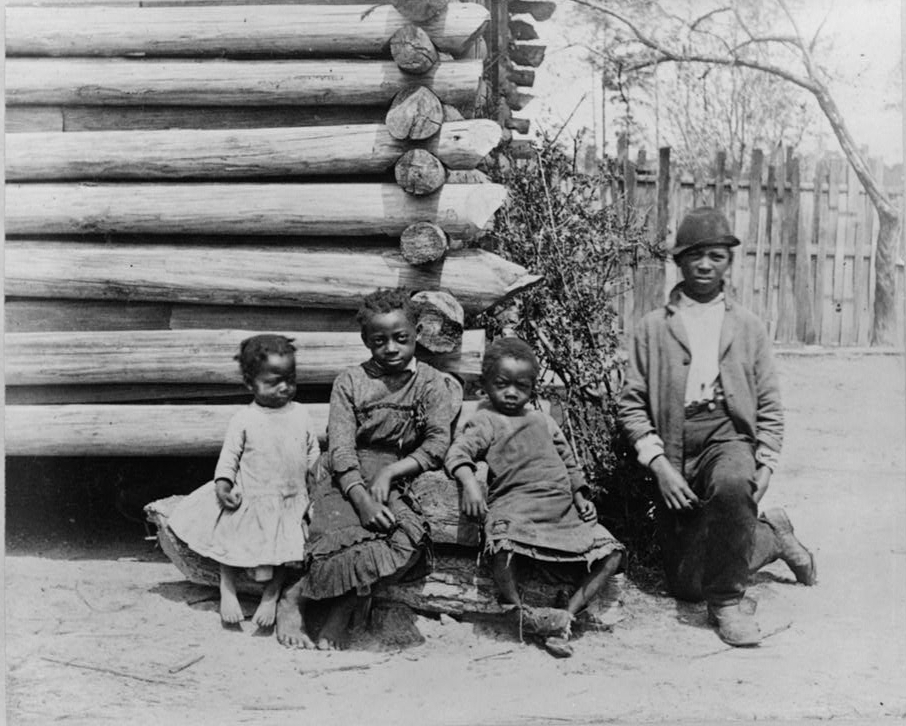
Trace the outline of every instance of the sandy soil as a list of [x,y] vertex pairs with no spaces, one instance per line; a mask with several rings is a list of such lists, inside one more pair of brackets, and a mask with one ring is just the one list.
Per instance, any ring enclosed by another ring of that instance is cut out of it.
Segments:
[[752,588],[763,630],[772,634],[758,649],[736,650],[725,647],[706,625],[703,606],[680,606],[667,597],[625,584],[621,620],[610,633],[588,633],[577,640],[575,657],[559,661],[491,626],[418,618],[425,644],[402,650],[373,649],[328,653],[284,650],[271,636],[221,630],[212,590],[186,583],[147,541],[77,547],[52,535],[17,538],[10,543],[5,566],[6,610],[7,711],[9,723],[225,724],[302,722],[324,724],[522,724],[681,721],[696,723],[735,720],[824,720],[868,722],[906,717],[906,480],[904,362],[900,356],[838,353],[779,357],[788,419],[787,448],[764,505],[786,507],[801,539],[817,553],[820,581],[815,589],[796,585],[782,563],[760,572]]

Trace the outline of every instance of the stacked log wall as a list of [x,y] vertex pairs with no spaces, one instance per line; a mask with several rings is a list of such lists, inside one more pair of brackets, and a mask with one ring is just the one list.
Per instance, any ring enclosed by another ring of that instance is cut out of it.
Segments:
[[[408,151],[430,154],[448,174],[473,170],[503,137],[497,122],[473,117],[484,64],[475,51],[488,24],[488,11],[477,4],[452,2],[428,18],[412,19],[411,3],[249,3],[207,0],[14,0],[6,5],[6,247],[7,453],[13,455],[180,455],[215,454],[229,414],[245,394],[232,357],[240,339],[257,332],[287,332],[298,345],[299,398],[322,416],[333,376],[366,357],[353,316],[361,296],[382,286],[449,292],[472,314],[538,281],[524,270],[471,245],[488,230],[506,191],[493,183],[444,183],[435,193],[411,194],[394,181],[394,168]],[[386,125],[388,109],[399,94],[421,89],[437,99],[443,115],[424,135],[399,138]],[[482,331],[465,331],[455,350],[418,356],[468,382],[476,376],[483,347]],[[401,254],[400,238],[410,226],[429,223],[448,239],[438,258],[414,266]],[[427,38],[438,58],[418,69],[395,61],[392,38]]]

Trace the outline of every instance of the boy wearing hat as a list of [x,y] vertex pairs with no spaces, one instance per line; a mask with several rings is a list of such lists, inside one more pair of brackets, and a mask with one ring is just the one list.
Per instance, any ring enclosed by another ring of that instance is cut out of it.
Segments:
[[705,206],[691,211],[681,222],[672,253],[684,279],[670,292],[668,305],[645,315],[637,328],[619,408],[620,423],[636,449],[640,463],[653,471],[659,489],[658,524],[667,582],[676,598],[707,601],[709,620],[717,627],[720,638],[734,647],[757,645],[761,635],[750,603],[742,603],[749,574],[779,558],[789,565],[798,581],[809,586],[817,582],[813,555],[795,538],[791,524],[782,509],[770,509],[759,518],[757,510],[777,463],[783,437],[783,415],[768,335],[761,320],[725,295],[723,279],[733,259],[732,248],[740,244],[722,213]]

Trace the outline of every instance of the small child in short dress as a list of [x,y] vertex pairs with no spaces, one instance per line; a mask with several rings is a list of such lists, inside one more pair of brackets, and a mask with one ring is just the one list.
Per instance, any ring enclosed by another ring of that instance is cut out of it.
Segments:
[[[482,386],[488,398],[455,439],[445,458],[446,469],[462,486],[462,511],[473,517],[485,517],[485,553],[491,557],[492,571],[502,600],[515,606],[525,627],[542,636],[545,648],[555,656],[566,657],[573,653],[567,641],[572,620],[603,587],[622,562],[624,547],[599,523],[587,484],[563,433],[551,416],[527,406],[534,392],[540,365],[530,347],[514,337],[496,340],[486,351],[482,366]],[[557,578],[577,586],[564,608],[535,609],[524,606],[519,595],[519,568],[533,563]],[[476,461],[485,460],[489,466],[487,503],[475,475]]]
[[235,625],[244,619],[236,591],[236,576],[242,568],[255,568],[257,580],[268,579],[252,622],[263,629],[274,625],[276,605],[286,573],[282,565],[304,560],[310,503],[306,483],[309,470],[315,466],[320,452],[315,429],[303,406],[293,400],[296,390],[295,349],[290,339],[277,335],[257,335],[243,341],[238,358],[245,386],[254,394],[253,402],[232,416],[213,479],[180,501],[168,523],[175,534],[197,553],[220,563],[220,614],[224,624]]

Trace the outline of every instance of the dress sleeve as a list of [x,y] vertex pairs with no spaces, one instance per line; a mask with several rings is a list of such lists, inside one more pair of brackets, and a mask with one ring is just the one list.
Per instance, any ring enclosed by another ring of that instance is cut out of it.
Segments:
[[563,431],[551,416],[545,414],[545,419],[555,447],[568,472],[572,493],[588,488],[584,475],[576,460],[573,450]]
[[240,461],[245,444],[246,429],[245,424],[245,416],[246,408],[236,414],[231,418],[214,473],[214,479],[225,479],[235,483]]
[[336,476],[340,487],[345,494],[353,484],[362,482],[355,445],[357,425],[354,402],[354,380],[347,370],[335,379],[330,398],[328,424],[329,458],[331,469]]
[[313,471],[317,465],[321,452],[317,432],[311,418],[306,413],[307,423],[307,468],[309,472]]
[[493,440],[493,423],[489,417],[480,412],[466,422],[462,431],[455,438],[446,455],[444,464],[447,474],[452,477],[455,470],[459,467],[464,465],[476,470],[476,461],[483,460]]
[[425,419],[424,435],[419,446],[407,455],[418,463],[422,472],[442,468],[445,455],[451,443],[451,430],[453,415],[450,392],[443,377],[436,372],[429,380],[423,391],[423,403]]

